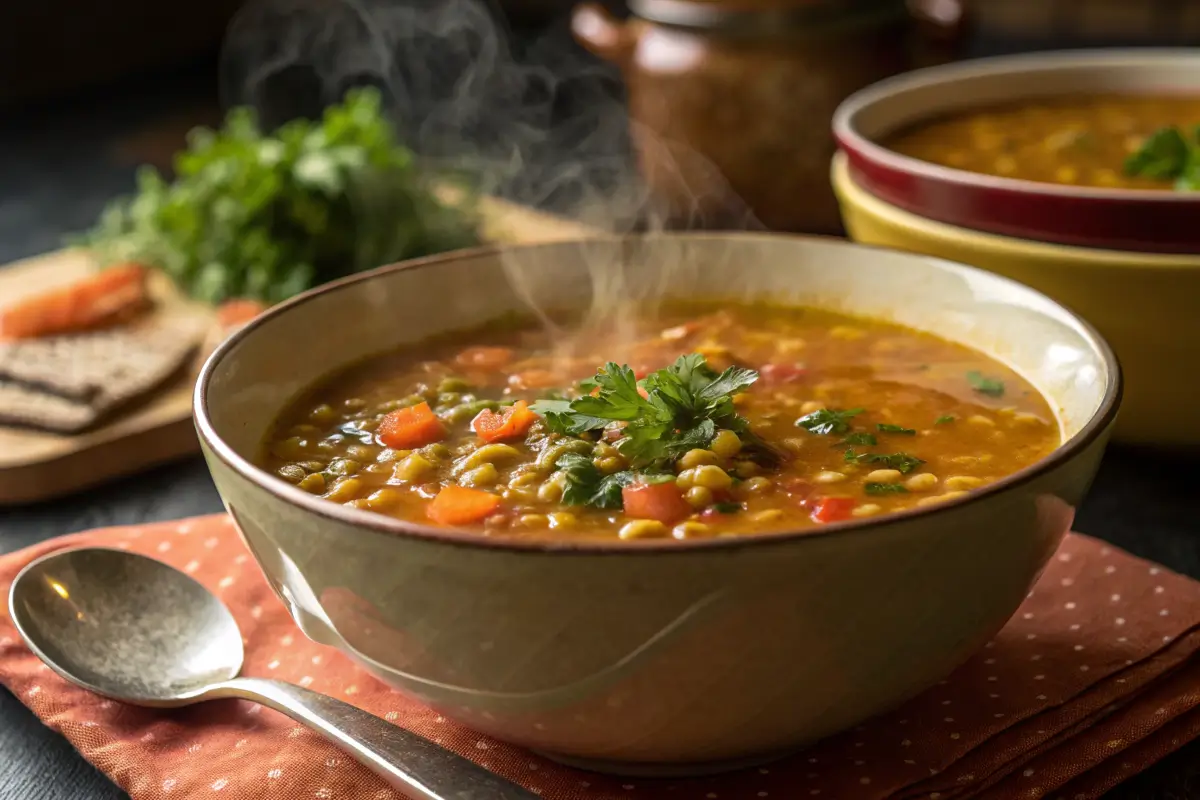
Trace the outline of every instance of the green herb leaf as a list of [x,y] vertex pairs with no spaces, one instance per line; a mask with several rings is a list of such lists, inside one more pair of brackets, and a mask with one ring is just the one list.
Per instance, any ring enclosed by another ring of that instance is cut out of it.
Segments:
[[626,423],[615,445],[634,469],[666,471],[671,462],[690,449],[708,447],[720,427],[738,432],[746,449],[766,461],[782,457],[750,432],[747,421],[736,413],[731,397],[749,386],[759,377],[754,371],[734,367],[717,374],[709,368],[702,354],[683,355],[668,367],[652,373],[640,382],[646,397],[639,392],[639,384],[629,366],[608,362],[583,388],[598,391],[571,401],[552,400],[535,402],[531,409],[545,417],[547,425],[553,432],[575,434],[607,427],[612,422]]
[[850,419],[864,412],[862,408],[841,411],[828,409],[820,409],[796,420],[795,425],[817,435],[838,435],[847,433],[851,426]]
[[881,432],[892,433],[904,435],[915,435],[917,430],[886,423],[878,423],[876,427]]
[[950,423],[955,421],[956,417],[953,415],[942,415],[937,418],[934,422],[935,425],[941,425]]
[[718,513],[725,514],[732,514],[737,513],[743,510],[742,505],[735,502],[718,502],[711,505]]
[[972,389],[978,393],[993,397],[999,397],[1003,396],[1005,392],[1005,388],[1004,384],[1001,380],[987,377],[978,371],[971,371],[966,374],[966,378]]
[[556,462],[555,466],[562,471],[566,479],[562,500],[564,504],[575,506],[589,506],[601,509],[619,509],[623,507],[622,488],[633,483],[638,478],[632,471],[625,471],[607,475],[600,471],[588,457],[577,453],[568,453],[561,456]]
[[873,434],[865,432],[858,432],[847,435],[839,444],[845,444],[855,446],[873,446],[877,444],[877,439]]
[[1128,175],[1156,180],[1173,180],[1179,178],[1184,172],[1188,165],[1194,145],[1179,127],[1169,126],[1158,130],[1148,137],[1141,147],[1127,158],[1124,164],[1124,170]]
[[844,456],[844,460],[849,463],[868,464],[882,464],[885,468],[896,469],[905,475],[925,463],[923,460],[906,453],[883,454],[857,453],[852,449],[846,449]]
[[864,487],[866,493],[870,495],[881,495],[903,493],[909,492],[902,484],[872,482],[867,482]]
[[329,107],[319,121],[293,120],[272,133],[262,130],[250,108],[233,108],[219,131],[196,129],[189,135],[187,148],[176,156],[170,182],[149,166],[139,171],[135,195],[115,200],[103,213],[92,230],[72,242],[87,247],[102,265],[132,260],[163,271],[190,297],[212,304],[240,296],[274,303],[329,280],[379,265],[477,243],[478,220],[469,191],[455,204],[446,204],[435,194],[430,176],[418,167],[412,153],[400,144],[374,89],[349,91],[342,103]]

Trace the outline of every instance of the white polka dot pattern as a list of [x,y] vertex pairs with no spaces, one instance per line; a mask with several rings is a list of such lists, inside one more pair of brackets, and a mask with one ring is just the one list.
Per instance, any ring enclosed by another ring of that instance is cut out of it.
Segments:
[[[92,532],[71,541],[121,546],[151,555],[187,571],[222,596],[234,611],[246,637],[246,674],[276,677],[332,694],[447,746],[553,800],[749,800],[753,798],[852,798],[856,800],[1044,797],[1089,800],[1200,734],[1200,668],[1188,660],[1200,647],[1200,586],[1082,536],[1070,536],[1010,624],[956,673],[900,709],[767,767],[705,779],[643,782],[579,773],[482,736],[380,685],[337,652],[309,642],[295,628],[223,515],[165,524]],[[370,773],[306,729],[250,703],[208,704],[170,715],[127,707],[77,690],[50,673],[20,643],[7,617],[0,617],[0,681],[138,800],[184,797],[246,798],[279,797],[330,800],[403,800]],[[579,719],[624,712],[619,701],[528,722],[533,731],[544,732]],[[64,541],[0,558],[0,594],[23,564]]]

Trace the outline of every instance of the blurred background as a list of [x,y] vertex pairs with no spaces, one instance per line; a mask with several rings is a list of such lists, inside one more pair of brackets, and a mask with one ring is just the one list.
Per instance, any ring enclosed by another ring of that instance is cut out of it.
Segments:
[[636,0],[578,7],[562,0],[358,0],[220,0],[183,7],[146,0],[122,0],[91,6],[47,0],[0,7],[0,178],[0,262],[56,248],[65,232],[89,227],[108,198],[131,190],[136,164],[167,165],[192,125],[218,123],[229,104],[253,104],[268,124],[317,113],[350,85],[379,84],[409,145],[432,158],[521,159],[495,176],[489,189],[520,201],[569,213],[589,196],[632,179],[644,179],[665,216],[696,225],[721,226],[753,219],[772,229],[838,232],[838,219],[828,184],[828,116],[841,98],[880,77],[929,63],[1025,50],[1106,45],[1172,45],[1200,40],[1200,4],[1186,0],[918,0]]

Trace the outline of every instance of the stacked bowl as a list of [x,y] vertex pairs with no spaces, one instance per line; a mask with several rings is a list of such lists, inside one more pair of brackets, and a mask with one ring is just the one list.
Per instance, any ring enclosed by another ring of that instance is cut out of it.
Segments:
[[[859,242],[939,256],[991,270],[1042,291],[1092,322],[1115,348],[1128,377],[1124,410],[1114,438],[1129,443],[1184,446],[1200,444],[1200,417],[1195,408],[1200,392],[1200,373],[1195,369],[1200,348],[1200,192],[1175,190],[1168,180],[1159,188],[1145,188],[1145,181],[1110,178],[1123,168],[1116,163],[1107,182],[1029,179],[1027,169],[1015,159],[982,168],[970,141],[945,141],[947,159],[906,156],[896,143],[924,124],[960,119],[959,131],[971,130],[969,115],[977,109],[1000,110],[978,124],[979,132],[1002,140],[1016,129],[1002,126],[1018,119],[1053,125],[1055,105],[1103,97],[1115,107],[1101,113],[1110,137],[1121,128],[1120,103],[1131,102],[1130,147],[1143,137],[1147,103],[1178,104],[1185,117],[1199,103],[1200,50],[1153,50],[1082,51],[998,57],[916,71],[880,82],[846,99],[832,121],[839,148],[832,165],[832,179],[849,236]],[[1065,134],[1086,143],[1088,120],[1082,115],[1073,130],[1047,130],[1047,139]]]

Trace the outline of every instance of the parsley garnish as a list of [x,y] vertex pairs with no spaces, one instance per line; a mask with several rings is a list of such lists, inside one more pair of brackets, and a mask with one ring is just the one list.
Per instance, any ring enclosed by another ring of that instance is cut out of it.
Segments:
[[712,508],[714,508],[718,513],[725,514],[733,514],[742,511],[742,505],[735,502],[719,502],[713,504]]
[[873,434],[865,432],[859,432],[850,434],[838,444],[843,444],[859,446],[873,446],[877,444],[877,439]]
[[950,423],[956,420],[956,417],[953,415],[942,415],[937,418],[934,423],[936,425],[940,425]]
[[595,395],[589,394],[571,401],[553,400],[535,402],[531,409],[545,417],[547,426],[552,432],[574,435],[607,427],[611,422],[623,422],[622,437],[614,444],[635,470],[653,466],[661,469],[690,449],[708,447],[719,428],[731,430],[742,436],[744,447],[770,461],[779,460],[779,453],[749,431],[748,421],[736,413],[732,400],[733,395],[743,391],[758,379],[758,372],[733,366],[718,374],[710,369],[701,354],[681,355],[673,365],[650,374],[639,383],[646,396],[639,394],[639,384],[631,368],[610,362],[582,387],[585,391],[598,390]]
[[878,423],[876,427],[881,432],[892,433],[904,435],[915,435],[917,430],[886,423]]
[[998,379],[985,377],[980,371],[971,371],[966,374],[966,378],[972,389],[978,393],[986,395],[990,397],[1000,397],[1004,395],[1005,391],[1004,383]]
[[1190,191],[1200,189],[1200,128],[1186,132],[1175,126],[1169,126],[1159,129],[1149,136],[1140,148],[1126,159],[1123,169],[1127,175],[1155,180],[1173,180],[1177,191]]
[[866,493],[870,495],[881,495],[899,493],[906,493],[909,491],[901,484],[887,483],[867,482],[864,487]]
[[567,453],[559,458],[555,465],[564,475],[566,479],[562,500],[564,504],[575,506],[589,506],[601,509],[621,509],[623,505],[622,489],[636,482],[645,483],[658,483],[676,480],[674,474],[654,473],[638,473],[628,470],[606,475],[598,469],[589,457],[576,453]]
[[883,454],[857,453],[852,449],[846,449],[843,460],[850,463],[869,464],[881,464],[888,468],[895,469],[905,475],[925,463],[923,460],[906,453]]
[[847,433],[851,426],[850,419],[863,413],[864,409],[858,408],[842,411],[827,409],[820,409],[796,420],[795,425],[817,435],[838,435]]

